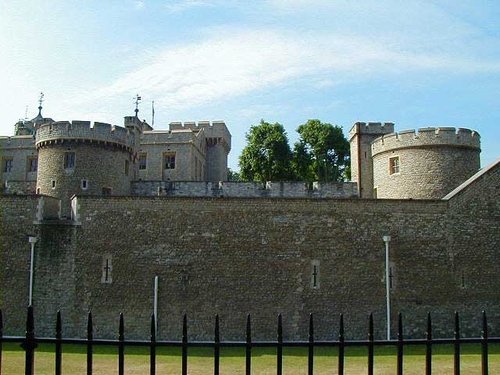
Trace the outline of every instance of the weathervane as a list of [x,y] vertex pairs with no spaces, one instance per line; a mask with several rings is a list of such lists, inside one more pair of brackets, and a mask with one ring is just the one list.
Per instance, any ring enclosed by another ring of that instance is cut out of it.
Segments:
[[135,116],[138,117],[138,113],[139,111],[138,106],[141,100],[142,100],[141,96],[138,95],[140,94],[136,94],[135,98],[134,96],[135,102]]
[[39,98],[39,108],[38,106],[39,111],[39,115],[41,116],[42,104],[44,100],[44,94],[45,93],[41,92]]

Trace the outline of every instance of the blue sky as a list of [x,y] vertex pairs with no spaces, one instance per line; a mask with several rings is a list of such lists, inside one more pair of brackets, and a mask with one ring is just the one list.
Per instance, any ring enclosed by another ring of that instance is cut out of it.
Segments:
[[77,119],[110,122],[121,126],[123,116],[133,114],[133,97],[138,92],[142,97],[140,117],[151,121],[151,100],[155,101],[155,129],[164,129],[173,121],[225,120],[233,136],[230,167],[235,169],[249,127],[263,119],[284,124],[292,145],[296,138],[295,129],[310,118],[341,125],[346,133],[355,121],[394,121],[398,130],[432,126],[453,126],[476,129],[482,137],[482,165],[488,164],[500,156],[500,1],[407,1],[273,0],[263,1],[175,0],[170,1],[134,0],[110,1],[0,0],[0,86],[2,90],[0,135],[12,135],[14,123],[25,115],[26,107],[30,118],[35,116],[39,91],[45,92],[44,115],[59,120]]

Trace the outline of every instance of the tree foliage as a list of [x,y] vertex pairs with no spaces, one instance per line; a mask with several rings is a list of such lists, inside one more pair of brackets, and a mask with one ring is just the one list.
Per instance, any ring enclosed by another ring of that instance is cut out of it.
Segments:
[[309,120],[304,124],[300,125],[297,130],[300,136],[299,141],[294,145],[293,168],[297,179],[305,181],[320,181],[324,182],[333,181],[342,181],[348,178],[349,144],[342,132],[341,127],[327,123],[323,123],[319,120]]
[[247,145],[243,150],[239,161],[241,178],[245,181],[278,181],[287,180],[292,178],[291,167],[292,154],[284,127],[278,123],[271,124],[261,120],[260,124],[252,126],[246,135]]

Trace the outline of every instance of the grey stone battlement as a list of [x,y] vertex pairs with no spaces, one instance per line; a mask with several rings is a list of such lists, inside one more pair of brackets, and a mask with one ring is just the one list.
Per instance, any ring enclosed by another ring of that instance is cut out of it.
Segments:
[[315,182],[311,184],[303,182],[268,182],[264,183],[254,182],[217,182],[195,181],[134,181],[132,184],[132,194],[139,196],[158,196],[207,197],[237,197],[248,198],[271,197],[296,198],[356,198],[358,194],[357,191],[357,184],[352,182],[343,182],[339,183],[333,182],[325,183]]
[[134,135],[126,128],[112,125],[107,123],[97,122],[83,121],[73,120],[72,122],[66,121],[59,121],[41,125],[38,129],[36,135],[36,146],[38,147],[48,141],[73,140],[105,142],[133,148],[134,142]]
[[211,145],[216,144],[221,144],[225,147],[227,154],[231,148],[231,135],[224,121],[199,121],[197,122],[170,122],[169,127],[170,131],[190,130],[197,131],[203,131],[207,140]]
[[6,137],[4,136],[0,137],[0,149],[8,149],[29,148],[33,148],[34,144],[34,140],[32,135],[20,135],[16,136]]
[[[394,123],[390,122],[356,122],[350,130],[349,133],[349,139],[351,139],[356,133],[365,134],[375,135],[379,134],[381,135],[395,132],[394,131]],[[359,127],[359,132],[358,130]]]
[[380,153],[403,148],[421,147],[436,146],[459,147],[475,149],[480,149],[480,135],[476,132],[469,129],[449,127],[430,127],[426,128],[420,128],[417,130],[408,130],[395,133],[386,134],[372,142],[372,155],[374,156]]

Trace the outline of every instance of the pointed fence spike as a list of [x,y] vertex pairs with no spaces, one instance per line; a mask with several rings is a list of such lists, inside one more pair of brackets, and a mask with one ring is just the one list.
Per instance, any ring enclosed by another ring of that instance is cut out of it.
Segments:
[[92,347],[93,343],[93,330],[92,313],[89,309],[87,320],[87,375],[92,375],[93,369],[93,351]]
[[403,350],[404,346],[403,341],[403,328],[402,315],[399,311],[398,316],[398,331],[397,338],[398,342],[397,349],[397,375],[402,375],[403,373]]
[[482,314],[482,340],[481,347],[482,345],[481,365],[482,375],[488,375],[489,371],[488,358],[488,329],[486,313],[483,309]]
[[277,375],[281,375],[282,373],[283,368],[282,363],[283,340],[282,323],[282,317],[281,312],[278,316],[278,320],[277,341]]
[[313,318],[313,314],[311,313],[309,317],[309,338],[308,359],[308,375],[313,375],[314,361],[314,331]]
[[124,339],[125,341],[124,332],[124,317],[122,311],[119,316],[119,333],[118,338],[119,342],[118,347],[118,374],[120,375],[124,375]]
[[425,374],[427,375],[431,375],[432,373],[432,325],[431,316],[430,312],[428,312],[427,317],[427,323],[426,338],[427,342],[426,343],[426,359]]
[[339,327],[339,335],[338,339],[339,343],[338,356],[338,373],[339,375],[343,375],[344,373],[344,322],[343,315],[341,312],[340,316]]
[[215,322],[214,343],[214,375],[219,375],[220,367],[220,339],[219,322],[219,318],[218,314],[216,314],[215,318]]
[[156,341],[156,324],[155,315],[153,312],[151,315],[150,329],[150,333],[151,341]]
[[246,360],[246,365],[245,363],[246,369],[246,375],[251,375],[251,350],[252,346],[251,337],[251,318],[250,314],[247,315],[246,330],[246,356],[245,354]]
[[182,352],[181,367],[181,371],[182,375],[187,375],[187,352],[188,346],[187,325],[187,316],[185,313],[183,317],[182,336]]
[[90,341],[93,337],[93,327],[92,316],[92,312],[90,311],[88,312],[87,323],[87,337]]
[[454,375],[460,375],[460,333],[459,316],[458,311],[455,311],[454,316],[454,340],[455,338],[454,347]]
[[61,314],[60,310],[57,311],[56,320],[56,338],[61,339],[62,337],[62,327]]
[[124,340],[124,318],[123,313],[120,313],[119,318],[119,340],[122,341]]
[[373,313],[370,313],[369,320],[368,344],[368,375],[373,375],[374,373],[374,334],[373,317]]

